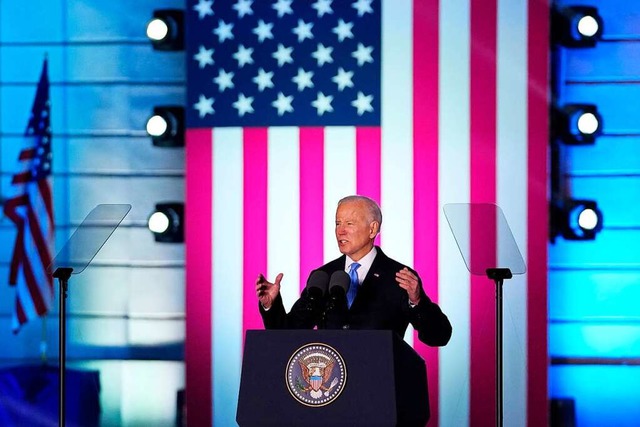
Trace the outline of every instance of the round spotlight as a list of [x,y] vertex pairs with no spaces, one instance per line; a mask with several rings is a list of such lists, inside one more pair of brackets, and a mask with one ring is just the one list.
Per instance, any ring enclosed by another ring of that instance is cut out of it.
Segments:
[[167,202],[156,204],[154,212],[149,216],[147,225],[149,229],[153,234],[156,242],[169,243],[180,243],[184,241],[184,204],[180,202]]
[[603,229],[603,216],[595,201],[589,200],[564,199],[552,201],[551,220],[551,226],[550,230],[553,238],[558,235],[560,235],[567,240],[593,240],[598,232]]
[[146,130],[149,135],[153,137],[159,137],[165,134],[168,128],[168,124],[166,120],[163,116],[159,115],[154,115],[147,120]]
[[596,133],[599,127],[599,121],[596,115],[590,112],[585,112],[580,114],[577,122],[577,128],[580,133],[588,135],[592,135]]
[[600,218],[599,218],[598,214],[594,209],[590,208],[584,208],[579,212],[577,221],[580,228],[591,231],[596,229],[599,223]]
[[159,106],[154,108],[152,116],[147,120],[146,127],[146,132],[152,138],[153,146],[166,147],[184,147],[184,141],[185,126],[184,122],[185,118],[184,108],[179,106]]
[[178,51],[184,49],[184,11],[177,9],[162,9],[153,11],[153,17],[148,23],[146,29],[146,34],[151,42],[154,49],[165,51]]
[[598,12],[597,8],[588,6],[566,6],[568,7],[552,8],[551,21],[551,31],[552,41],[566,47],[577,48],[594,47],[601,38],[603,33],[603,21]]
[[165,212],[156,211],[149,217],[148,222],[148,229],[154,233],[162,233],[166,232],[169,227],[170,223],[169,218]]
[[596,106],[592,104],[567,104],[561,107],[557,107],[552,110],[553,114],[552,119],[552,130],[554,137],[565,144],[576,145],[587,145],[595,143],[596,138],[602,133],[603,125],[603,120]]
[[585,15],[578,20],[577,29],[579,34],[583,36],[588,38],[592,37],[598,33],[600,27],[597,19],[593,16],[589,15]]
[[162,41],[169,33],[169,27],[166,22],[158,18],[154,18],[147,24],[146,33],[148,38],[154,41]]

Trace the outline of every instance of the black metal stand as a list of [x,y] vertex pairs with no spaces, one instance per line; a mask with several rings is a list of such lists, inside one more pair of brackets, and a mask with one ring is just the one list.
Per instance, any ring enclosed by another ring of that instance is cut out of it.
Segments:
[[495,282],[496,288],[496,378],[496,426],[503,427],[503,280],[512,278],[511,270],[507,268],[491,268],[486,270],[487,276]]
[[72,268],[65,268],[61,267],[56,269],[52,276],[59,279],[59,381],[60,385],[59,392],[59,427],[65,427],[66,390],[65,378],[66,372],[66,302],[68,287],[68,281],[73,270]]

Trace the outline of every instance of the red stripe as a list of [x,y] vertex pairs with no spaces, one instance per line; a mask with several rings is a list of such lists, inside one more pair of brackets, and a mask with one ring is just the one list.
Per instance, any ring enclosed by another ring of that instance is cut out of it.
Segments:
[[11,182],[12,184],[13,185],[26,183],[30,181],[32,176],[30,171],[28,171],[24,172],[18,173],[14,175]]
[[[470,188],[471,202],[496,202],[496,169],[497,71],[497,0],[471,0],[470,43],[470,172],[471,179]],[[470,375],[470,423],[474,426],[492,426],[496,424],[495,403],[495,287],[486,276],[472,276],[470,286],[471,306],[470,318],[471,326],[470,349],[471,358]],[[471,254],[481,242],[481,230],[475,227],[471,229]]]
[[548,222],[547,193],[548,99],[549,76],[546,65],[549,57],[549,0],[530,0],[528,6],[528,124],[528,178],[527,191],[528,215],[527,264],[528,268],[527,311],[528,315],[527,328],[527,374],[527,417],[528,427],[546,425],[548,421],[548,385],[547,374],[548,370],[547,313],[547,226]]
[[27,214],[30,233],[33,239],[39,258],[39,260],[42,265],[44,271],[51,263],[52,259],[46,236],[43,235],[43,230],[40,224],[40,219],[36,214],[31,203],[27,207]]
[[23,217],[18,214],[17,208],[28,203],[28,198],[26,194],[21,195],[10,199],[5,203],[4,209],[4,213],[16,226],[17,233],[14,248],[10,265],[9,280],[9,284],[14,285],[18,284],[18,272],[20,265],[20,257],[23,252],[24,254],[24,232],[25,226]]
[[[439,0],[419,1],[415,0],[413,20],[413,126],[414,216],[414,235],[421,237],[414,239],[414,265],[416,270],[424,276],[428,274],[428,280],[423,280],[423,285],[428,296],[434,301],[438,300],[438,176],[438,144],[439,52]],[[430,425],[437,426],[439,422],[439,367],[438,350],[421,344],[416,333],[414,339],[414,347],[427,363],[431,416]]]
[[42,315],[46,313],[48,309],[48,303],[45,299],[45,296],[42,289],[40,288],[32,268],[31,261],[24,252],[20,255],[21,259],[22,270],[27,288],[35,309],[37,315]]
[[29,148],[27,149],[23,149],[19,154],[19,161],[30,160],[34,158],[36,153],[36,149],[34,148]]
[[50,183],[46,180],[39,180],[37,183],[41,196],[46,208],[49,222],[50,223],[50,227],[53,231],[54,221],[53,204],[53,200]]
[[[244,187],[243,194],[243,279],[241,284],[243,291],[243,301],[255,301],[254,285],[257,276],[261,273],[267,271],[267,229],[268,143],[268,128],[243,128],[243,168]],[[263,323],[258,311],[253,304],[254,310],[243,310],[243,343],[246,330],[255,329],[263,329]]]
[[319,208],[323,205],[324,195],[324,128],[300,128],[300,135],[300,273],[300,289],[305,288],[306,280],[311,270],[323,264],[323,247],[321,243],[323,239],[323,209]]
[[185,257],[186,261],[186,328],[185,351],[187,395],[187,409],[190,425],[212,426],[212,325],[211,321],[212,297],[212,228],[212,192],[213,184],[212,131],[208,129],[191,129],[186,132],[186,199],[185,207],[186,229]]

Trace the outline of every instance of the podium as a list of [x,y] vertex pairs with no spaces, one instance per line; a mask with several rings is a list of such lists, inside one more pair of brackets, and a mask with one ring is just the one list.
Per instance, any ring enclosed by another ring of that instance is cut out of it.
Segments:
[[381,426],[424,427],[430,415],[425,362],[411,347],[392,331],[370,330],[249,330],[246,335],[236,420],[241,427],[267,426]]

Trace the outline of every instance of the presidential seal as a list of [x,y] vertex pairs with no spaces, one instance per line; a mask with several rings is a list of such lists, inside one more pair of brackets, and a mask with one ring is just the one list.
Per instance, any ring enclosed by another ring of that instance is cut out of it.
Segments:
[[297,401],[307,406],[318,407],[330,404],[341,394],[345,386],[347,374],[344,362],[340,354],[330,346],[320,343],[312,343],[300,347],[290,358],[286,368],[285,376],[287,386],[290,393]]

